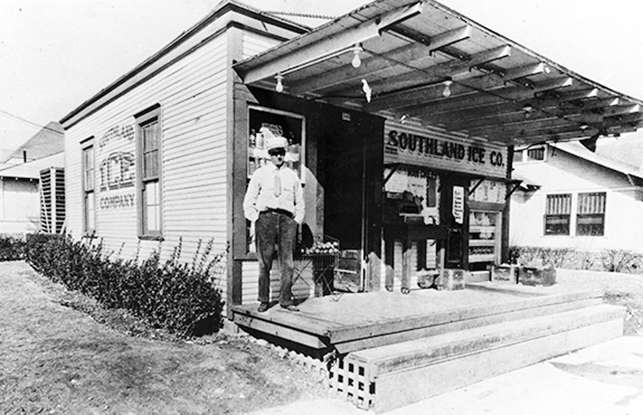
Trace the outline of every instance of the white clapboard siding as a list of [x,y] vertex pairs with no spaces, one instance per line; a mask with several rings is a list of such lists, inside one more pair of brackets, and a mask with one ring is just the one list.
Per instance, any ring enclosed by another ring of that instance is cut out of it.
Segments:
[[[96,155],[97,205],[102,196],[136,192],[134,187],[101,193],[98,183],[100,179],[100,162],[111,153],[121,151],[135,153],[135,140],[114,139],[103,146],[99,145],[100,140],[111,127],[136,126],[133,115],[157,103],[161,106],[162,149],[162,221],[164,241],[137,241],[137,206],[106,209],[98,208],[96,214],[97,235],[101,237],[107,250],[119,251],[123,242],[122,257],[132,257],[138,250],[141,258],[160,248],[162,259],[167,258],[182,237],[182,261],[191,262],[200,240],[203,249],[209,239],[214,238],[214,253],[223,252],[227,242],[227,197],[226,120],[227,88],[226,83],[228,67],[226,34],[224,33],[181,59],[71,127],[66,133],[67,225],[75,237],[81,236],[82,226],[80,141],[93,135]],[[220,280],[223,289],[226,279],[224,274]]]
[[273,38],[269,38],[253,32],[242,31],[242,47],[243,59],[253,56],[262,52],[280,43],[279,41]]
[[[294,281],[292,291],[296,300],[301,301],[314,295],[314,284],[312,280],[312,267],[304,262],[300,261],[295,261]],[[257,302],[258,296],[258,263],[255,261],[248,261],[243,263],[242,270],[243,289],[242,290],[242,304]],[[270,295],[271,301],[276,301],[279,299],[280,287],[280,271],[278,261],[274,260],[271,275],[271,284]]]

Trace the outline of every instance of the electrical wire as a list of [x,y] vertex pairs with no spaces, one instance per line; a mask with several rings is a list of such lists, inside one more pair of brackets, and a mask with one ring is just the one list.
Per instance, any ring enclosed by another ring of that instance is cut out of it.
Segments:
[[37,123],[11,113],[5,110],[1,109],[0,108],[0,113],[23,122],[31,125],[37,127],[54,132],[60,134],[61,134],[61,131],[57,130],[51,128]]

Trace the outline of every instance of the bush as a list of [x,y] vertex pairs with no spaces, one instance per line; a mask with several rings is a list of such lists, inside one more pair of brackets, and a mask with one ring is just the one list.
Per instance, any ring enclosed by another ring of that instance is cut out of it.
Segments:
[[8,261],[24,259],[25,257],[25,241],[24,236],[20,235],[0,235],[0,261]]
[[27,238],[27,261],[39,272],[51,279],[94,298],[108,308],[123,308],[146,320],[154,327],[163,327],[182,337],[194,335],[198,326],[207,321],[211,332],[221,328],[223,303],[220,290],[215,287],[215,269],[226,253],[211,255],[213,240],[200,253],[201,241],[190,264],[180,261],[182,242],[177,246],[168,260],[161,263],[158,251],[140,263],[137,258],[127,260],[120,258],[110,259],[111,255],[103,255],[102,242],[92,244],[73,240],[68,236],[36,234]]
[[632,273],[643,273],[643,254],[635,253],[630,251],[618,249],[608,249],[601,251],[594,252],[584,251],[578,251],[571,249],[563,248],[521,247],[513,246],[509,248],[509,256],[511,263],[514,263],[531,266],[542,266],[550,264],[557,268],[563,268],[589,270]]

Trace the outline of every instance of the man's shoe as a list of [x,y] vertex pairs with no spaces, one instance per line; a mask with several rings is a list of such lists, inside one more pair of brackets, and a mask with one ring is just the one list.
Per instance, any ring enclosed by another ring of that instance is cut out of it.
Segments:
[[281,305],[281,309],[282,308],[286,310],[296,312],[300,311],[299,308],[292,304],[288,305]]
[[267,311],[269,308],[269,304],[267,303],[261,303],[258,308],[257,311],[261,313]]

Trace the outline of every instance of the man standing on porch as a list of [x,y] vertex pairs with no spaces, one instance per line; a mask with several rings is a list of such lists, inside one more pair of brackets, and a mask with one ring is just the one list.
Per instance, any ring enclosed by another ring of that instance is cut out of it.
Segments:
[[293,255],[297,226],[302,223],[304,216],[304,204],[303,193],[300,181],[296,173],[283,163],[288,143],[284,137],[273,135],[268,128],[262,127],[260,131],[266,139],[265,143],[271,162],[256,170],[250,180],[243,204],[245,217],[255,223],[256,254],[259,262],[259,312],[264,312],[269,308],[270,292],[270,274],[275,246],[277,246],[281,274],[279,303],[282,308],[292,311],[299,311],[293,302],[292,288],[293,270]]

